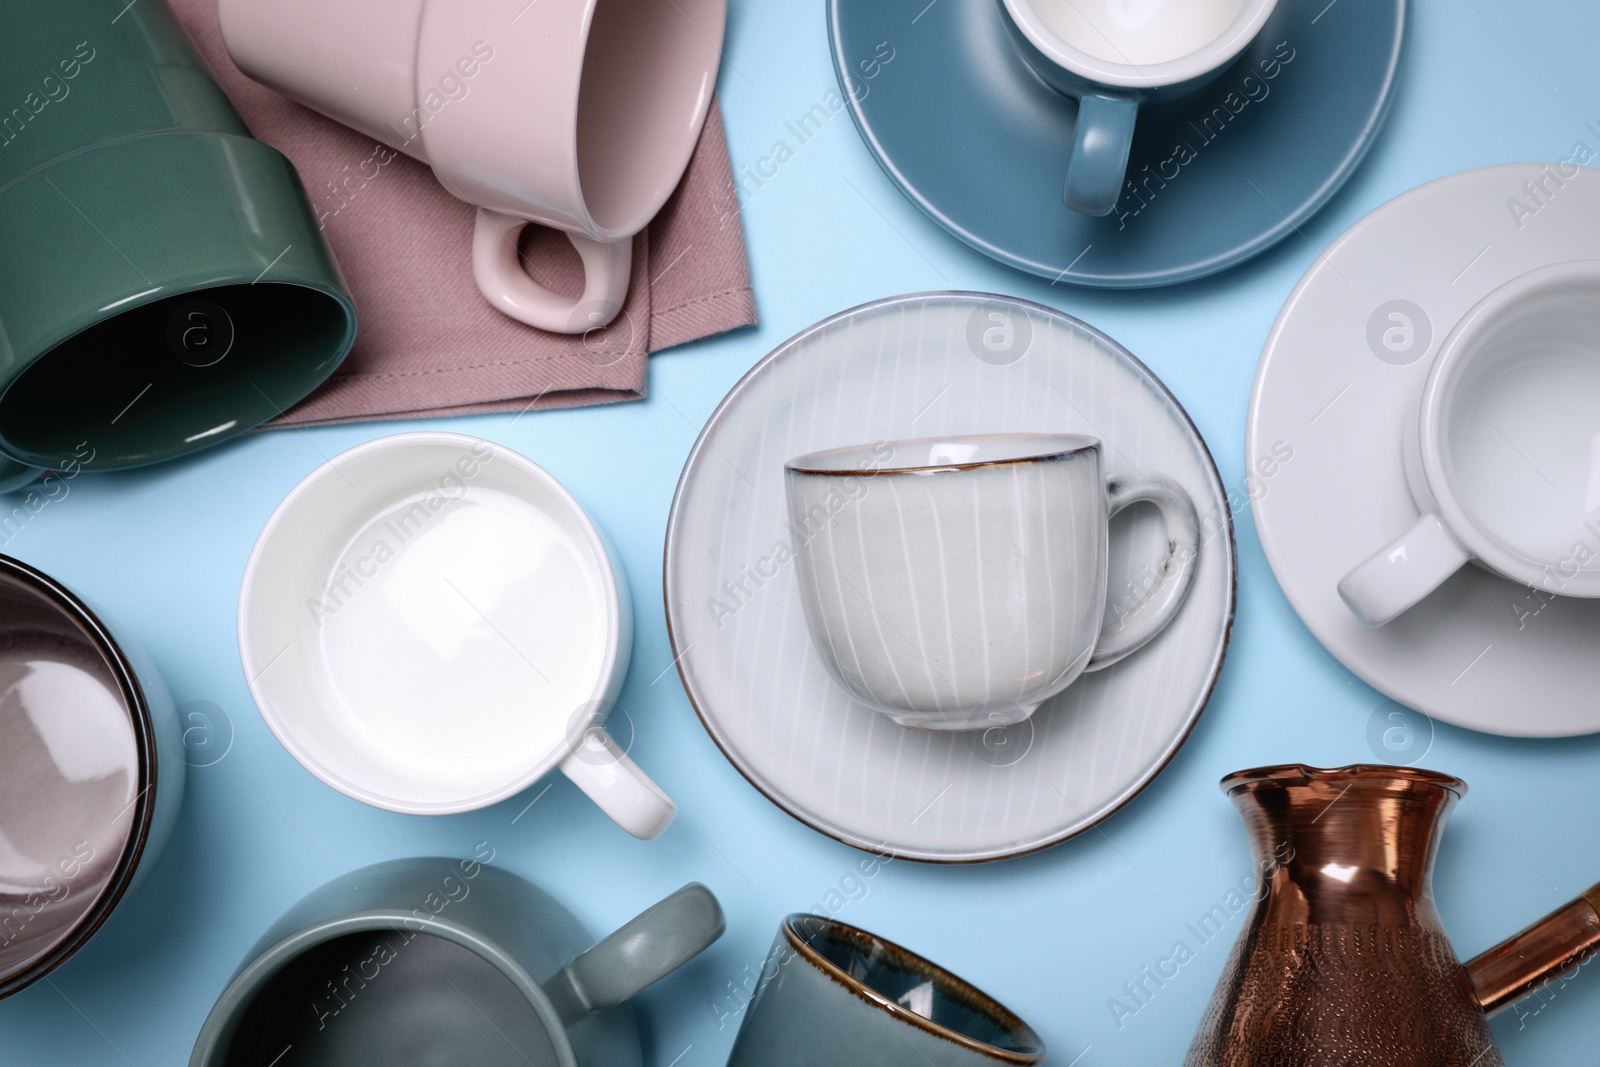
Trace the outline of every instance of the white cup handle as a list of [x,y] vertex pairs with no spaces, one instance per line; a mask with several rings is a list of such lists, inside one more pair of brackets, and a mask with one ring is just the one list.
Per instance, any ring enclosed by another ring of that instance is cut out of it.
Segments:
[[482,207],[477,212],[473,242],[473,269],[480,291],[497,310],[525,324],[554,333],[579,334],[608,325],[620,311],[630,282],[632,238],[612,243],[597,242],[581,234],[566,234],[583,261],[585,284],[583,293],[575,299],[559,295],[534,282],[524,269],[518,249],[518,237],[529,221]]
[[1471,559],[1470,554],[1445,527],[1437,514],[1431,512],[1422,516],[1413,526],[1350,572],[1338,584],[1338,593],[1352,614],[1366,627],[1382,626],[1422,600]]
[[577,746],[560,764],[561,771],[628,833],[645,840],[653,839],[665,831],[678,813],[675,804],[617,744],[603,727],[597,725],[586,728]]
[[1103,629],[1085,671],[1094,671],[1112,665],[1149,642],[1172,621],[1183,604],[1192,584],[1199,551],[1197,512],[1191,497],[1177,482],[1159,475],[1137,483],[1114,478],[1108,482],[1109,506],[1108,519],[1135,502],[1153,502],[1161,513],[1168,539],[1168,550],[1160,565],[1156,580],[1146,594],[1131,610]]

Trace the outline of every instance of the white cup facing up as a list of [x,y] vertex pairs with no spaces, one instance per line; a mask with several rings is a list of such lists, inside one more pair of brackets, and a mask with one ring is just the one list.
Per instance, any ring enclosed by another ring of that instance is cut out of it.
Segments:
[[[223,38],[233,60],[248,76],[429,165],[449,193],[479,208],[473,240],[472,266],[480,289],[493,306],[514,319],[553,332],[580,333],[605,325],[620,311],[630,281],[631,239],[650,222],[679,183],[693,152],[711,101],[725,24],[725,0],[218,0]],[[575,300],[535,284],[522,266],[516,240],[529,222],[565,230],[584,263],[585,289]]]
[[[857,699],[904,726],[930,730],[980,730],[1020,722],[1087,671],[1109,666],[1148,643],[1178,614],[1192,582],[1198,549],[1198,521],[1191,497],[1163,475],[1133,480],[1103,478],[1100,441],[1076,435],[1015,434],[920,440],[816,452],[786,464],[788,507],[802,601],[814,644],[831,675]],[[1145,596],[1107,624],[1109,519],[1138,501],[1155,504],[1165,524],[1167,551]]]
[[1600,597],[1600,261],[1574,261],[1531,270],[1500,287],[1471,309],[1440,346],[1403,437],[1407,481],[1422,517],[1340,580],[1337,591],[1354,615],[1367,626],[1382,626],[1420,601],[1469,561],[1513,581],[1557,596]]
[[268,727],[295,758],[323,782],[364,803],[407,814],[448,814],[474,810],[509,798],[558,768],[631,835],[651,839],[665,830],[677,809],[606,731],[631,655],[632,615],[625,578],[605,539],[573,497],[545,470],[511,449],[455,433],[423,432],[378,437],[319,466],[288,493],[265,524],[247,564],[237,611],[240,654],[250,691]]

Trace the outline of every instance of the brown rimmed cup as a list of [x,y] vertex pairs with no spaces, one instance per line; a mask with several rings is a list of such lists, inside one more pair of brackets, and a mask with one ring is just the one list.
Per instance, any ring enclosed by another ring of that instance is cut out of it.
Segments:
[[1033,1065],[1045,1059],[1044,1041],[1020,1018],[972,984],[899,945],[852,926],[810,914],[792,914],[783,919],[729,1058],[727,1067],[804,1067],[811,1064],[869,1064],[879,1067]]
[[[906,727],[934,731],[986,731],[1019,723],[1086,673],[1114,665],[1155,639],[1179,614],[1193,580],[1200,546],[1197,507],[1183,486],[1159,473],[1105,476],[1100,440],[1076,434],[998,433],[908,440],[825,450],[791,459],[785,466],[789,521],[801,600],[814,647],[830,675],[856,700]],[[1162,555],[1146,564],[1154,578],[1135,605],[1113,616],[1108,604],[1111,518],[1140,502],[1156,507],[1166,529]]]

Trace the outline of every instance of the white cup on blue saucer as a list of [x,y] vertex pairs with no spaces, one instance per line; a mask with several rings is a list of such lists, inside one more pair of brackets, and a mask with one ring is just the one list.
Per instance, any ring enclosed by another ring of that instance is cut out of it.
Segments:
[[1065,182],[1064,201],[1073,210],[1093,216],[1109,215],[1121,194],[1139,106],[1175,99],[1202,87],[1230,65],[1258,35],[1276,5],[1276,0],[999,0],[1008,30],[1026,62],[1050,87],[1079,100],[1079,114]]

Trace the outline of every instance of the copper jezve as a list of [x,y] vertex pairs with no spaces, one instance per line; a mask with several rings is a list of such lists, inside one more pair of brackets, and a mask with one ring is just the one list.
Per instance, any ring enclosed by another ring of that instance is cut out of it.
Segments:
[[1186,1059],[1186,1067],[1313,1067],[1358,1064],[1381,1067],[1504,1067],[1484,1016],[1504,1007],[1600,946],[1600,885],[1463,966],[1450,945],[1433,902],[1430,880],[1443,819],[1467,786],[1457,778],[1424,770],[1362,765],[1329,770],[1287,765],[1237,772],[1221,783],[1242,814],[1256,858],[1265,861],[1288,855],[1290,860],[1271,864],[1265,895],[1259,896],[1226,966]]

